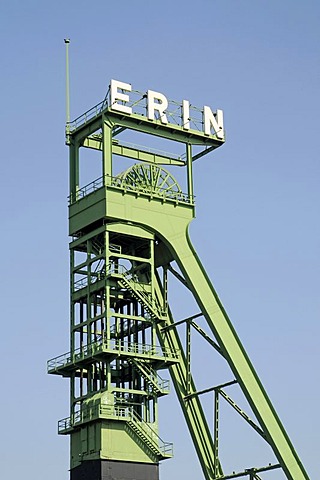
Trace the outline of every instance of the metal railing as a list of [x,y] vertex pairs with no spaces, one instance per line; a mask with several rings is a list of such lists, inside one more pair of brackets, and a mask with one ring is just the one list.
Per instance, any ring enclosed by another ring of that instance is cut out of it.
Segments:
[[157,155],[171,159],[177,160],[182,162],[186,162],[186,153],[180,154],[170,152],[138,144],[131,143],[129,142],[121,141],[121,144],[120,142],[116,144],[118,146],[140,151],[141,152],[145,153],[149,153],[153,155]]
[[[109,263],[106,269],[102,269],[99,271],[95,271],[91,277],[90,285],[106,276],[115,275],[120,275],[125,278],[129,280],[133,279],[133,274],[127,269],[123,265],[115,263]],[[79,290],[88,286],[88,282],[89,272],[88,275],[74,282],[74,289],[75,291]],[[140,284],[142,289],[144,284]]]
[[[95,268],[90,274],[91,281],[90,284],[92,284],[102,279],[105,275],[105,267],[104,269],[105,262],[104,258],[99,258],[101,259],[97,261],[97,264]],[[89,273],[88,271],[87,275],[80,279],[74,282],[73,287],[74,291],[77,291],[88,286]]]
[[134,273],[127,269],[121,265],[114,264],[114,267],[120,267],[118,272],[109,272],[112,273],[117,273],[121,274],[123,279],[127,284],[129,288],[137,294],[141,298],[144,303],[147,303],[149,310],[152,310],[161,316],[166,314],[166,311],[161,307],[160,303],[156,297],[152,298],[150,289],[147,288],[147,284],[138,281],[135,277]]
[[164,442],[158,434],[158,433],[154,431],[150,424],[146,422],[134,411],[132,407],[129,407],[131,420],[144,434],[160,451],[164,455],[168,455],[173,456],[173,444],[169,442]]
[[118,176],[102,176],[82,187],[74,194],[68,195],[68,203],[71,205],[84,198],[90,194],[100,189],[104,186],[106,187],[110,186],[121,190],[125,192],[129,191],[139,193],[140,195],[144,195],[166,200],[190,204],[194,204],[195,197],[179,191],[169,191],[164,188],[166,187],[160,188],[157,187],[146,191]]
[[[83,288],[87,287],[88,283],[88,276],[74,282],[74,291],[77,291]],[[92,281],[91,283],[93,283]]]
[[[78,128],[86,124],[93,119],[97,117],[110,107],[112,108],[108,101],[108,93],[104,100],[100,102],[72,121],[67,123],[66,130],[68,133],[72,133]],[[133,114],[147,117],[147,94],[136,90],[132,90],[130,93],[130,97],[128,102],[126,102],[126,106],[131,107]],[[168,106],[165,113],[169,122],[174,125],[183,126],[182,121],[182,103],[176,101],[168,100]],[[189,116],[188,121],[190,125],[190,129],[203,132],[204,121],[203,120],[203,109],[194,106],[190,104],[189,107]],[[161,121],[159,113],[157,111],[154,119]],[[118,99],[117,103],[121,103]]]
[[125,353],[134,354],[149,358],[156,357],[162,357],[166,359],[179,359],[179,349],[172,349],[149,344],[131,343],[130,342],[117,339],[110,339],[105,341],[105,345],[107,350],[109,350],[120,353]]
[[107,406],[99,404],[99,405],[87,406],[78,411],[71,416],[60,420],[58,423],[58,433],[60,434],[64,433],[80,424],[99,418],[103,418],[119,420],[131,422],[134,428],[138,429],[152,444],[164,456],[173,455],[173,444],[169,442],[165,442],[152,427],[149,423],[143,420],[141,416],[136,413],[132,406]]
[[115,253],[121,254],[122,251],[122,247],[120,245],[114,244],[109,244],[109,248],[110,252],[114,252]]
[[180,191],[174,191],[166,190],[166,187],[157,187],[151,188],[151,185],[149,191],[146,191],[145,187],[141,188],[139,185],[135,185],[120,176],[114,177],[109,177],[109,185],[115,188],[120,189],[126,192],[129,191],[138,193],[143,196],[144,195],[157,198],[164,200],[172,200],[176,202],[181,202],[191,204],[194,202],[194,197]]
[[98,117],[108,106],[107,98],[105,98],[105,99],[94,106],[81,115],[79,116],[74,120],[70,122],[69,123],[68,121],[66,126],[69,133],[71,133],[81,126],[84,125],[94,118]]
[[47,365],[47,371],[50,373],[65,367],[90,358],[95,354],[104,352],[121,354],[138,355],[142,357],[151,359],[155,357],[162,358],[165,360],[179,360],[179,350],[161,347],[157,345],[134,343],[117,339],[106,339],[101,336],[98,340],[90,344],[77,348],[73,352],[69,352],[48,360]]
[[103,176],[101,176],[77,190],[76,194],[72,194],[68,196],[68,201],[69,205],[75,203],[75,202],[80,200],[90,194],[103,187],[104,182],[103,181]]
[[[162,307],[156,297],[152,298],[150,288],[150,286],[139,281],[135,276],[135,274],[122,265],[117,263],[109,263],[106,269],[102,268],[91,273],[90,278],[90,285],[91,285],[107,276],[116,275],[120,275],[124,285],[133,291],[147,306],[153,313],[162,316],[166,314],[166,312]],[[89,284],[89,274],[73,283],[73,288],[75,292],[87,287]]]
[[101,336],[100,339],[88,345],[83,346],[76,349],[72,352],[68,352],[52,359],[48,360],[47,365],[47,369],[49,373],[63,367],[70,366],[77,362],[91,357],[95,354],[103,351],[102,344],[103,344]]
[[145,363],[141,364],[141,362],[132,360],[134,361],[132,361],[133,366],[137,369],[148,382],[153,384],[159,390],[165,391],[169,391],[170,382],[166,379],[163,379],[156,371],[151,368]]

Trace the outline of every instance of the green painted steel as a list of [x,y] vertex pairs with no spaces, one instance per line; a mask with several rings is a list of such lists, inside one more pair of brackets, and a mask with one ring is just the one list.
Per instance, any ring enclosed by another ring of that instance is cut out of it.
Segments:
[[[66,126],[66,131],[70,154],[70,182],[69,213],[71,293],[70,351],[48,361],[48,372],[70,378],[70,415],[59,422],[59,433],[71,435],[71,469],[87,460],[102,459],[149,463],[156,463],[172,456],[172,445],[159,437],[159,399],[169,393],[169,383],[159,373],[160,369],[169,371],[206,480],[234,478],[223,472],[219,459],[219,398],[226,400],[241,416],[271,447],[280,464],[253,469],[262,472],[281,467],[288,480],[309,480],[307,475],[237,335],[190,241],[187,228],[195,216],[192,163],[222,145],[225,141],[213,134],[208,135],[197,129],[186,130],[178,125],[164,124],[159,120],[148,120],[145,115],[115,112],[106,100]],[[222,389],[230,383],[198,393],[191,372],[191,328],[195,328],[226,361],[257,419],[257,426]],[[184,348],[168,303],[168,276],[171,272],[187,287],[194,297],[214,338],[209,337],[194,321],[198,314],[185,320],[187,339]],[[169,140],[184,151],[178,154],[122,141],[122,134],[128,131],[132,134],[142,133],[152,139]],[[89,148],[100,155],[100,176],[84,186],[81,182],[80,155]],[[200,394],[210,390],[215,390],[213,439],[201,404]],[[181,188],[171,171],[172,166],[185,174],[185,187]],[[122,159],[130,159],[136,163],[118,172],[118,162]],[[252,468],[235,476],[253,476]],[[181,274],[172,268],[171,261],[178,263]]]

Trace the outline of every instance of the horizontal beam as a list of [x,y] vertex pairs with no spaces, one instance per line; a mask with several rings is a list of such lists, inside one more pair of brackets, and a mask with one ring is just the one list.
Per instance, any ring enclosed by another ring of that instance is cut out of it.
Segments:
[[228,475],[224,475],[221,477],[219,477],[219,480],[229,480],[233,479],[247,476],[251,479],[258,478],[256,474],[276,469],[281,468],[281,464],[277,464],[271,465],[271,464],[265,467],[255,468],[250,468],[243,471],[244,472],[235,473]]
[[162,331],[166,331],[176,327],[184,323],[192,321],[192,320],[201,316],[203,316],[202,312],[199,313],[185,319],[173,323],[168,325],[162,329]]
[[209,153],[215,149],[215,147],[213,146],[211,147],[206,148],[194,156],[192,157],[192,161],[194,161]]
[[[145,150],[146,147],[141,146],[141,148],[137,145],[135,146],[123,145],[119,143],[112,143],[112,154],[123,157],[129,158],[131,159],[148,163],[166,165],[185,166],[187,163],[183,160],[169,155],[171,154],[166,155],[161,153],[149,151]],[[90,136],[90,137],[84,139],[82,146],[86,148],[98,150],[102,151],[102,144],[103,146],[102,137],[98,138]]]
[[170,139],[183,143],[188,143],[194,145],[207,145],[216,148],[224,144],[224,140],[219,139],[214,135],[207,136],[203,132],[196,130],[185,130],[182,126],[171,124],[164,124],[159,120],[148,120],[146,116],[134,114],[127,116],[124,115],[111,110],[109,110],[105,113],[105,117],[112,121],[116,125],[139,131],[145,133]]
[[111,122],[114,126],[118,126],[169,139],[179,142],[194,145],[205,145],[213,147],[212,149],[217,148],[224,144],[224,140],[220,139],[215,135],[207,135],[201,131],[192,129],[188,130],[179,125],[168,123],[164,124],[159,120],[149,120],[146,116],[135,114],[128,116],[122,113],[107,108],[102,111],[98,112],[90,118],[87,119],[84,117],[80,120],[78,125],[73,122],[70,124],[74,129],[69,133],[68,138],[83,139],[95,132],[102,127],[103,121]]
[[144,151],[142,146],[141,149],[135,148],[132,146],[127,146],[119,144],[112,144],[112,154],[144,162],[167,165],[185,166],[186,162],[173,157],[166,156],[166,155],[154,152],[149,152],[145,150]]
[[208,393],[212,391],[220,391],[220,389],[225,387],[233,385],[238,383],[237,380],[234,380],[217,386],[212,387],[199,391],[195,392],[184,397],[185,402],[186,401],[196,396],[198,396],[202,394]]

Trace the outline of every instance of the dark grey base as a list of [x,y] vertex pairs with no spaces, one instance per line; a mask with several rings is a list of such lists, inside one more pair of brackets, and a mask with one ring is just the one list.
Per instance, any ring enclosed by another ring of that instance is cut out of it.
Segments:
[[70,471],[70,480],[159,480],[159,468],[158,464],[150,464],[104,460],[89,460],[84,462]]

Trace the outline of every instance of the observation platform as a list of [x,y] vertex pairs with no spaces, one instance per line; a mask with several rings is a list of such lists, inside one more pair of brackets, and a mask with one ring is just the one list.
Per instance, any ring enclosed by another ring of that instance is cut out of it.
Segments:
[[165,459],[173,457],[173,443],[163,441],[162,439],[154,429],[152,423],[145,422],[137,412],[132,407],[97,405],[84,408],[72,416],[61,419],[58,423],[58,433],[61,435],[67,435],[73,432],[81,426],[93,421],[104,420],[110,422],[120,421],[126,424],[129,429],[143,441],[145,446],[149,448],[159,461]]
[[[105,120],[114,125],[114,136],[118,135],[124,129],[129,129],[154,135],[183,143],[188,143],[194,145],[203,145],[211,151],[219,147],[225,143],[225,139],[215,134],[205,134],[204,115],[204,110],[193,105],[189,105],[188,127],[183,122],[182,103],[168,99],[168,106],[166,110],[167,123],[162,122],[161,117],[150,119],[147,114],[146,93],[135,90],[130,91],[130,99],[126,104],[131,110],[131,114],[112,108],[111,102],[107,95],[104,100],[100,102],[72,121],[66,124],[66,143],[70,145],[70,137],[86,140],[99,129]],[[100,148],[100,147],[91,143],[90,148]],[[99,137],[91,139],[99,142]],[[130,154],[132,159],[132,153],[134,159],[134,154],[131,150]]]
[[109,362],[118,357],[125,358],[131,358],[147,360],[153,365],[156,370],[173,365],[180,362],[180,351],[162,347],[143,344],[122,342],[115,339],[106,340],[102,339],[80,348],[75,349],[74,352],[70,352],[51,359],[47,363],[47,372],[50,374],[56,374],[68,377],[74,372],[75,368],[85,367],[91,364],[93,360],[98,361],[105,361],[107,356]]

